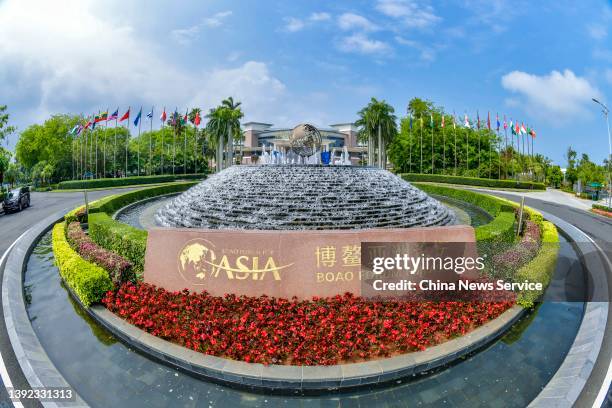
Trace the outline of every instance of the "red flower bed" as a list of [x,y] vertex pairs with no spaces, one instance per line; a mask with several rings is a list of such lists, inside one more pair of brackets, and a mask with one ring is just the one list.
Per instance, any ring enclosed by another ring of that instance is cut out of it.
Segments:
[[132,263],[121,256],[113,252],[101,247],[92,241],[90,237],[84,232],[79,223],[75,221],[69,224],[66,232],[67,240],[80,256],[108,271],[111,279],[116,288],[123,282],[134,279],[132,268]]
[[151,285],[126,283],[115,292],[108,292],[103,301],[107,308],[138,327],[154,335],[203,353],[244,361],[268,364],[325,365],[357,361],[421,350],[465,333],[498,316],[513,305],[514,301],[492,302],[411,302],[395,301],[375,302],[348,295],[301,301],[266,297],[239,297],[232,295],[214,297],[205,293],[169,292]]

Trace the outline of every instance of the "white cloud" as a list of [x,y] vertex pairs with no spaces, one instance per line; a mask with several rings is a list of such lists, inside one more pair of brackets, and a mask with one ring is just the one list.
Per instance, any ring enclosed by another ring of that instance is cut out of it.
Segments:
[[356,33],[346,37],[344,37],[340,40],[339,47],[340,50],[346,52],[352,52],[364,54],[384,54],[391,51],[391,47],[386,42],[368,38],[364,33]]
[[319,21],[326,21],[331,19],[331,15],[329,13],[323,12],[315,12],[310,15],[309,19],[312,21],[318,22]]
[[284,109],[297,111],[290,97],[285,99],[285,85],[273,76],[265,62],[250,61],[239,66],[229,61],[230,67],[180,69],[163,49],[136,36],[131,26],[114,23],[110,19],[97,15],[98,2],[82,0],[39,1],[35,6],[21,0],[4,0],[0,5],[0,89],[5,102],[11,107],[24,106],[12,119],[22,126],[46,119],[51,113],[68,112],[87,114],[108,107],[119,106],[122,111],[127,108],[154,103],[180,107],[195,106],[197,102],[204,108],[217,104],[225,97],[232,96],[244,102],[246,111],[262,120],[269,120],[266,115]]
[[249,61],[238,67],[227,69],[215,69],[203,75],[204,81],[198,93],[189,101],[189,106],[213,106],[217,104],[223,99],[229,96],[233,96],[235,100],[241,101],[243,106],[247,107],[246,112],[251,119],[268,120],[279,112],[273,112],[286,103],[286,86],[271,74],[267,65],[263,62]]
[[190,44],[199,34],[203,28],[216,28],[222,25],[224,20],[228,17],[232,15],[232,11],[222,11],[224,12],[219,12],[210,17],[206,17],[199,23],[190,27],[186,28],[172,30],[171,34],[175,40],[181,44],[186,45]]
[[305,27],[305,23],[300,19],[292,17],[286,17],[285,19],[284,17],[285,24],[284,29],[289,32],[296,32],[301,30]]
[[435,14],[434,10],[431,6],[417,3],[416,1],[410,0],[378,0],[376,7],[378,11],[390,17],[400,20],[405,27],[423,29],[434,25],[442,19]]
[[373,31],[379,28],[376,25],[366,18],[360,15],[352,13],[343,13],[338,19],[338,24],[341,29],[346,30],[351,30],[356,29],[366,31]]
[[577,76],[570,70],[560,72],[555,70],[546,75],[540,76],[519,71],[513,71],[503,76],[501,82],[504,88],[521,96],[520,100],[525,107],[534,115],[549,119],[552,123],[562,122],[581,115],[587,112],[586,105],[591,103],[591,98],[600,96],[600,91],[588,82],[585,78]]
[[587,27],[587,31],[590,37],[596,40],[600,40],[604,39],[607,35],[607,29],[605,26],[598,24],[592,24]]

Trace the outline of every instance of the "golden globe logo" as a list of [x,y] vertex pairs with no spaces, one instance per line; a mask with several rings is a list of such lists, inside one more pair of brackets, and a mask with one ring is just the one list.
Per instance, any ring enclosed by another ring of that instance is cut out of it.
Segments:
[[267,276],[274,280],[281,281],[280,271],[293,265],[293,263],[279,266],[277,262],[272,255],[252,255],[247,251],[235,250],[219,251],[212,242],[199,238],[187,242],[179,252],[178,263],[178,269],[184,279],[195,284],[204,285],[200,282],[208,278],[215,278],[224,277],[230,280],[243,280],[247,279],[256,280],[264,280]]

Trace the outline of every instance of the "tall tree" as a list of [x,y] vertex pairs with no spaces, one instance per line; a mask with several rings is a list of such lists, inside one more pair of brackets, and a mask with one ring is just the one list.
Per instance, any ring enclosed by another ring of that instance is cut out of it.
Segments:
[[[396,117],[394,113],[394,108],[383,100],[380,101],[372,97],[367,106],[361,109],[358,113],[359,119],[355,122],[359,129],[360,138],[368,140],[368,165],[373,165],[377,164],[380,168],[386,168],[386,145],[390,143],[397,135],[397,130]],[[375,148],[374,139],[376,139],[377,153],[377,157],[375,161],[374,156]]]
[[4,180],[4,176],[5,172],[9,169],[11,153],[6,149],[0,146],[0,193],[2,190],[2,188]]
[[9,118],[9,114],[5,111],[7,111],[7,105],[0,105],[0,142],[7,138],[11,134],[15,132],[16,128],[13,126],[8,125]]
[[242,103],[234,101],[232,97],[223,100],[220,106],[210,109],[207,117],[209,120],[206,127],[207,134],[209,135],[211,143],[216,146],[217,154],[216,153],[217,172],[233,164],[233,139],[241,136],[240,120],[244,115],[240,107]]

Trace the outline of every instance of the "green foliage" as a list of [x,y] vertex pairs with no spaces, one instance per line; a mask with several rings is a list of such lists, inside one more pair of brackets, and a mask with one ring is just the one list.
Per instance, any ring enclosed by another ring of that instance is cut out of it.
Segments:
[[113,187],[133,185],[149,184],[170,182],[180,180],[198,180],[206,177],[205,173],[199,174],[192,174],[144,176],[137,177],[113,178],[86,180],[76,180],[60,182],[58,186],[59,189],[83,189],[98,188]]
[[548,168],[547,172],[547,176],[548,184],[555,188],[559,188],[561,186],[563,179],[563,174],[561,171],[560,166],[556,165]]
[[52,242],[55,262],[58,267],[61,277],[86,307],[100,300],[108,290],[112,290],[113,286],[108,273],[103,269],[86,261],[82,258],[71,248],[66,239],[65,232],[65,224],[61,222],[54,226],[52,234]]
[[15,132],[16,128],[8,125],[9,118],[9,114],[5,112],[8,110],[6,105],[0,105],[0,143],[11,134]]
[[542,183],[539,183],[527,181],[503,180],[480,178],[445,175],[437,174],[401,174],[401,177],[407,181],[414,182],[432,182],[479,186],[485,187],[504,188],[527,189],[545,190],[546,186]]
[[2,188],[2,182],[3,184],[5,174],[9,168],[10,164],[10,160],[11,154],[9,151],[4,148],[0,146],[0,191]]
[[508,201],[491,196],[470,191],[441,186],[415,183],[415,186],[430,194],[442,195],[454,198],[477,206],[487,211],[490,215],[494,217],[492,221],[488,223],[475,228],[476,239],[479,243],[494,242],[514,242],[515,220],[514,206]]
[[[115,220],[110,215],[126,205],[148,198],[171,193],[181,192],[198,183],[195,182],[185,182],[153,187],[111,196],[92,202],[89,208],[90,213],[88,221],[89,227],[89,235],[94,242],[104,248],[120,255],[132,262],[137,273],[142,272],[144,268],[144,260],[147,237],[147,232]],[[83,211],[83,207],[79,207],[67,214],[65,219],[71,221],[79,218],[79,213]]]
[[196,182],[181,182],[141,189],[127,192],[106,197],[90,203],[89,210],[90,213],[104,212],[110,215],[126,205],[148,198],[166,194],[176,193],[184,191],[198,183]]
[[380,101],[372,97],[367,106],[361,109],[358,113],[359,119],[354,123],[360,128],[359,137],[363,142],[367,142],[369,137],[378,138],[378,129],[380,128],[381,135],[383,142],[388,143],[392,141],[396,136],[397,131],[396,120],[394,113],[394,108],[383,100]]
[[555,270],[560,246],[558,234],[556,227],[551,223],[547,221],[542,221],[541,225],[542,229],[542,241],[539,252],[529,263],[518,270],[515,276],[515,281],[520,282],[526,280],[530,282],[538,282],[543,284],[543,290],[539,291],[535,290],[531,291],[525,290],[520,293],[517,299],[517,303],[525,308],[531,308],[534,304],[543,294],[545,289],[549,284]]
[[593,209],[604,210],[602,211],[612,212],[612,207],[609,207],[605,205],[593,204],[592,207]]
[[112,219],[108,214],[101,212],[89,214],[89,235],[94,242],[104,248],[114,252],[124,257],[133,263],[134,269],[137,273],[143,271],[147,237],[147,232]]
[[35,182],[44,178],[44,181],[66,179],[72,177],[72,143],[73,139],[69,132],[81,118],[73,115],[55,115],[40,125],[36,124],[30,126],[22,132],[16,146],[15,150],[17,161],[27,169],[32,172],[31,176]]

